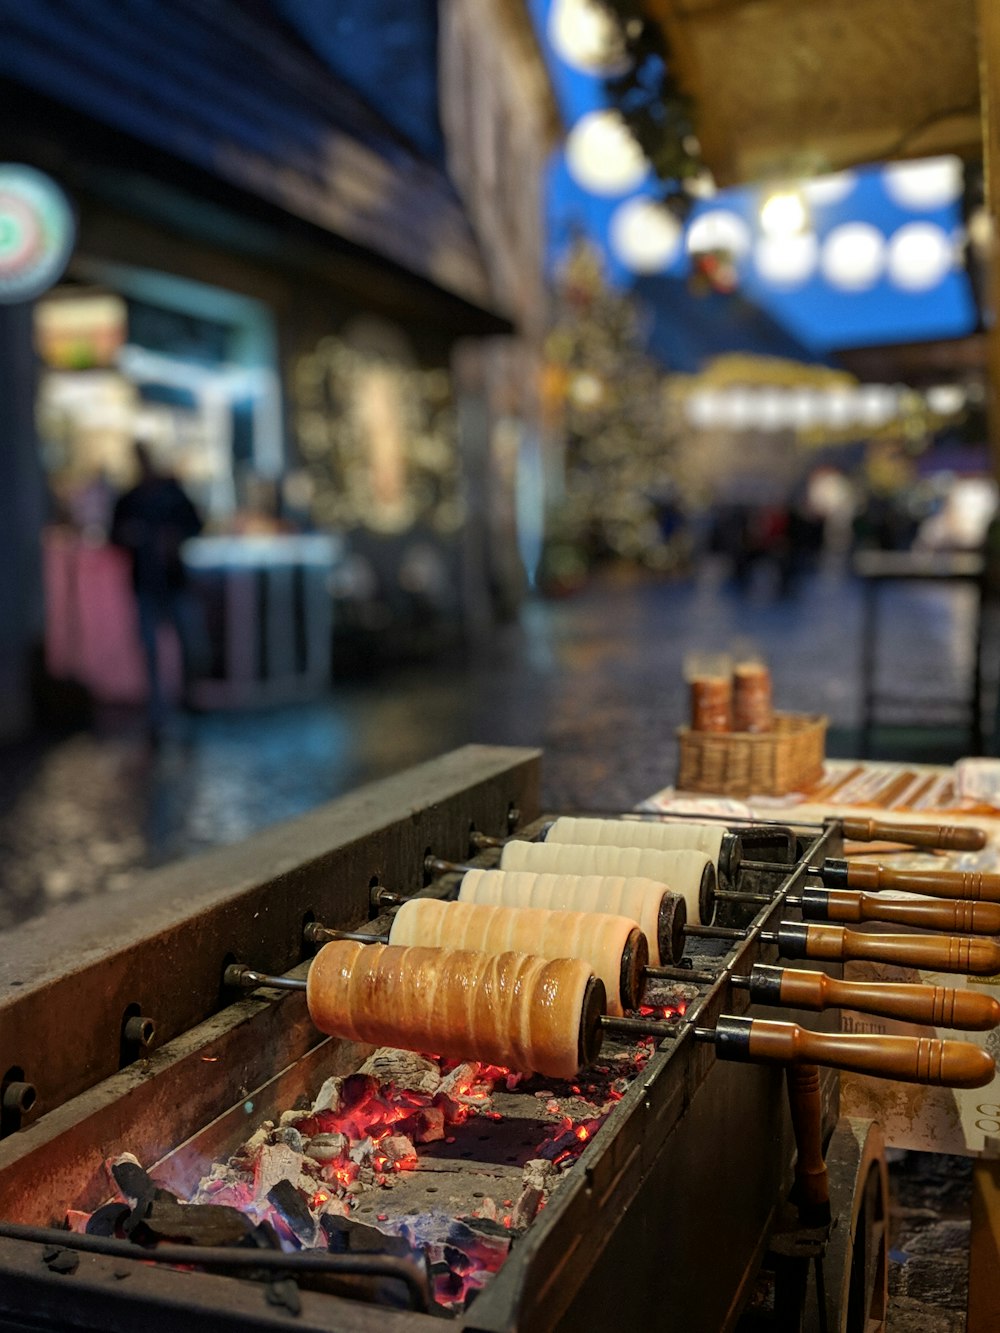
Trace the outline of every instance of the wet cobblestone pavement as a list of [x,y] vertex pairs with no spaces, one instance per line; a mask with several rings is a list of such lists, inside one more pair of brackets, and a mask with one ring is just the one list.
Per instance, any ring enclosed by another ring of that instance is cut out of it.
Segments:
[[[830,754],[856,754],[860,703],[859,633],[861,608],[858,585],[835,574],[817,575],[791,599],[774,600],[766,586],[737,597],[711,568],[686,583],[606,581],[569,599],[527,604],[519,625],[506,627],[488,653],[470,663],[445,660],[366,682],[341,684],[323,702],[258,713],[176,716],[156,748],[147,743],[141,715],[99,719],[91,730],[10,747],[0,755],[0,927],[92,894],[125,892],[141,870],[237,840],[368,782],[470,741],[542,747],[543,794],[548,808],[627,807],[673,780],[676,770],[676,726],[686,718],[687,698],[682,671],[685,654],[752,643],[772,665],[776,705],[788,711],[823,712],[831,719]],[[913,587],[886,596],[880,674],[914,696],[963,694],[971,669],[972,607],[967,588]],[[906,756],[950,759],[962,752],[962,735],[954,730],[944,733],[945,750]]]
[[[0,753],[0,928],[95,894],[120,894],[126,913],[129,889],[145,869],[231,842],[357,787],[468,742],[540,746],[543,750],[543,799],[548,809],[625,808],[675,779],[677,727],[688,711],[682,668],[686,653],[728,649],[741,640],[764,652],[772,667],[777,705],[786,711],[825,712],[831,721],[830,755],[858,753],[861,597],[857,584],[833,571],[810,578],[791,599],[775,600],[766,586],[739,597],[709,568],[691,582],[669,584],[610,580],[566,600],[529,603],[518,625],[505,628],[489,651],[473,662],[442,661],[357,684],[341,684],[322,702],[270,712],[176,717],[157,747],[150,747],[140,715],[99,719],[93,728],[57,738],[36,738]],[[968,1163],[909,1166],[910,1153],[893,1164],[895,1222],[890,1333],[956,1333],[963,1328],[968,1225]],[[910,585],[884,596],[879,677],[913,698],[965,695],[971,674],[973,603],[968,589]],[[966,751],[965,734],[953,727],[933,733],[886,733],[879,751],[888,757],[949,761]],[[950,1192],[944,1209],[939,1186]]]

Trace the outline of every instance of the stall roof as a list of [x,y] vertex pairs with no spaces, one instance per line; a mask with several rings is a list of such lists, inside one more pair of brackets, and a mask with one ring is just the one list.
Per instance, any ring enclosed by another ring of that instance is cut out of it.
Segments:
[[[0,76],[169,154],[419,276],[473,304],[493,311],[497,305],[473,234],[456,193],[430,149],[425,154],[420,133],[407,134],[357,94],[271,0],[30,0],[0,0]],[[437,123],[426,129],[432,142]]]
[[721,185],[777,177],[811,175],[869,162],[942,153],[976,154],[981,140],[975,0],[644,0],[646,10],[664,27],[681,81],[696,100],[696,123],[705,161]]

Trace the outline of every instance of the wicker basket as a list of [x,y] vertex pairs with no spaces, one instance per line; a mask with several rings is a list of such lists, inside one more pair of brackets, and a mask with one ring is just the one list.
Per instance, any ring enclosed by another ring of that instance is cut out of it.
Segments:
[[703,791],[735,796],[760,795],[780,795],[804,789],[822,776],[828,720],[825,716],[775,713],[774,730],[766,733],[694,731],[685,726],[679,729],[680,758],[677,788],[690,791]]

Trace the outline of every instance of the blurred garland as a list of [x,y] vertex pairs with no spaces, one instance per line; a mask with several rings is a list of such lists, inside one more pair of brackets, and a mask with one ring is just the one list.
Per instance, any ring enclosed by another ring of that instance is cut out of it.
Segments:
[[604,78],[605,86],[613,105],[618,109],[664,188],[664,202],[674,211],[685,215],[693,202],[683,186],[705,172],[695,126],[694,100],[683,91],[673,72],[671,55],[662,27],[648,18],[643,0],[599,0],[619,26],[628,66]]

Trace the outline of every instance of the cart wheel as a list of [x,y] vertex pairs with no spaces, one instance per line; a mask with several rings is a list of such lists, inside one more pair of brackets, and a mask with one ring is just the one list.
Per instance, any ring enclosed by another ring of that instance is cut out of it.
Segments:
[[876,1121],[844,1117],[838,1122],[826,1154],[829,1175],[832,1224],[824,1257],[811,1273],[803,1326],[805,1333],[884,1333],[888,1303],[888,1233],[889,1187],[882,1132]]

